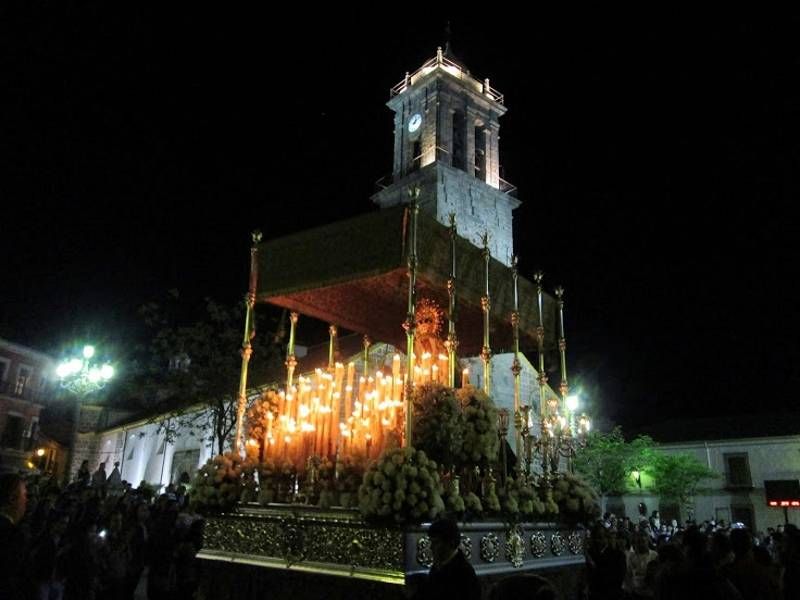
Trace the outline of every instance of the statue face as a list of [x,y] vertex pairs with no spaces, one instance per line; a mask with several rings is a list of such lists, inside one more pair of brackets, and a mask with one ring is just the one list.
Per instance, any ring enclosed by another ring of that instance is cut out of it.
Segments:
[[418,319],[417,328],[419,335],[434,335],[436,332],[436,321],[430,314],[426,314]]
[[435,302],[426,298],[417,303],[416,318],[417,333],[421,336],[437,336],[441,327],[442,317],[441,310]]

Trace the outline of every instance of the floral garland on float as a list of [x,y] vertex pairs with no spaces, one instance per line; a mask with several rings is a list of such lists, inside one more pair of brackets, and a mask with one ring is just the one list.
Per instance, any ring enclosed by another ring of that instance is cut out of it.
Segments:
[[277,503],[302,503],[326,509],[334,507],[358,509],[367,522],[388,525],[420,524],[446,514],[464,521],[492,518],[511,523],[559,518],[571,524],[588,521],[598,513],[597,496],[588,484],[573,474],[563,474],[544,487],[520,469],[504,478],[499,454],[498,412],[490,397],[470,384],[456,390],[437,383],[425,383],[412,391],[414,411],[414,446],[391,445],[370,461],[364,456],[309,458],[305,469],[298,471],[291,460],[257,459],[263,448],[255,436],[260,432],[265,435],[273,419],[264,414],[275,410],[274,392],[268,392],[251,406],[249,414],[255,417],[247,431],[250,441],[246,459],[230,453],[212,458],[198,473],[192,493],[193,506],[200,512],[218,512],[232,509],[239,502],[257,502],[264,506]]

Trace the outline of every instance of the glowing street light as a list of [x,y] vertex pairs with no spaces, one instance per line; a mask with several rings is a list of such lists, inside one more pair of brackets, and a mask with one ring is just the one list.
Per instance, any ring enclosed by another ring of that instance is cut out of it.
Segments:
[[112,365],[106,362],[101,365],[93,364],[91,360],[95,355],[95,347],[91,345],[85,345],[80,356],[63,360],[56,368],[56,374],[59,378],[61,387],[72,393],[75,397],[72,419],[72,430],[69,454],[66,464],[65,475],[65,484],[69,484],[71,473],[71,464],[74,458],[80,419],[80,401],[89,395],[102,389],[114,377],[114,369]]
[[73,358],[62,361],[56,369],[56,373],[61,382],[61,386],[77,396],[81,397],[102,389],[114,375],[114,368],[109,363],[105,363],[101,366],[94,365],[89,361],[95,354],[95,348],[89,344],[83,347],[82,358]]

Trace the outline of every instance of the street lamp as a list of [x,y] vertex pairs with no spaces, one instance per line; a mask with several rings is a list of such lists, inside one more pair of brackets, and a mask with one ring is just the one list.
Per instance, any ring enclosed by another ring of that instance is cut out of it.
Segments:
[[82,351],[82,356],[63,360],[56,369],[56,374],[60,381],[60,385],[75,396],[72,419],[73,418],[69,455],[66,464],[65,485],[69,484],[71,472],[71,464],[74,459],[77,440],[81,400],[91,394],[104,388],[108,381],[114,377],[114,367],[107,362],[99,366],[90,362],[95,354],[95,347],[87,344]]

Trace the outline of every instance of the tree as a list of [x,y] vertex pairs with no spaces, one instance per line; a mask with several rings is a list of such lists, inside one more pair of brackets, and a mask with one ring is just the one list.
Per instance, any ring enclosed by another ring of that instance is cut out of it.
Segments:
[[648,436],[640,436],[629,442],[625,441],[621,428],[617,427],[609,433],[593,432],[589,435],[586,446],[577,451],[574,462],[576,470],[582,474],[601,495],[615,495],[622,494],[627,490],[630,474],[636,470],[641,470],[652,461],[654,454],[654,442]]
[[697,491],[699,483],[704,479],[719,478],[718,474],[689,454],[666,454],[658,453],[644,470],[654,478],[653,490],[663,500],[676,503],[683,508],[689,508],[693,497]]
[[[203,436],[218,452],[222,452],[235,426],[239,376],[241,367],[241,347],[245,310],[243,305],[228,307],[207,298],[201,318],[187,323],[179,317],[186,312],[180,309],[178,292],[171,292],[169,301],[165,304],[149,303],[139,310],[150,335],[149,341],[140,347],[128,383],[129,395],[136,399],[144,410],[160,415],[160,423],[171,442],[179,428]],[[267,319],[259,317],[256,322],[256,336],[250,341],[253,349],[249,367],[251,385],[265,383],[280,373],[282,331],[278,319],[272,319],[271,328]]]

